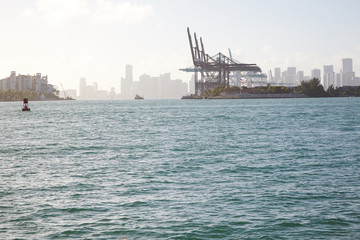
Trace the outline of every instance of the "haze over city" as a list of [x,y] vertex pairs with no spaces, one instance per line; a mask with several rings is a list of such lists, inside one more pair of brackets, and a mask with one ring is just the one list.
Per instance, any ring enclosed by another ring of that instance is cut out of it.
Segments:
[[360,5],[359,1],[266,1],[159,1],[57,0],[52,1],[40,0],[1,1],[0,6],[2,12],[0,29],[2,36],[0,67],[0,78],[7,77],[12,70],[22,74],[33,74],[39,72],[49,76],[48,81],[56,86],[61,84],[67,89],[78,89],[80,78],[85,77],[89,83],[97,82],[100,89],[110,90],[112,86],[119,93],[121,77],[125,77],[125,64],[133,65],[133,78],[136,82],[142,74],[156,76],[169,72],[172,79],[180,79],[185,82],[189,82],[191,74],[179,71],[179,68],[191,67],[192,61],[186,31],[187,26],[202,36],[206,51],[211,54],[222,52],[227,53],[230,47],[234,59],[247,63],[256,63],[266,73],[276,67],[283,69],[293,66],[309,75],[313,68],[323,69],[323,65],[333,65],[336,72],[340,71],[343,58],[352,58],[354,71],[360,73],[360,35],[359,31],[360,19],[358,12]]

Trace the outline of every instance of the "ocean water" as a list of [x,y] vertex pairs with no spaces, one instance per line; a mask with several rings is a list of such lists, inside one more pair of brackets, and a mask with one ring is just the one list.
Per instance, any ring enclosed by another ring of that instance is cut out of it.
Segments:
[[105,101],[72,101],[30,102],[31,112],[21,112],[21,102],[0,103],[0,239],[283,239],[360,239],[360,98],[310,98],[306,99],[183,100]]

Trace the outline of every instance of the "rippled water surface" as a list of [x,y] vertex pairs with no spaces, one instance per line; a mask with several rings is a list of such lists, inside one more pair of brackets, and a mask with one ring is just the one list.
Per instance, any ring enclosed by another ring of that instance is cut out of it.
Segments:
[[360,239],[360,98],[329,98],[325,99],[188,100],[96,101],[30,102],[31,112],[20,112],[21,102],[0,103],[0,239],[282,239]]

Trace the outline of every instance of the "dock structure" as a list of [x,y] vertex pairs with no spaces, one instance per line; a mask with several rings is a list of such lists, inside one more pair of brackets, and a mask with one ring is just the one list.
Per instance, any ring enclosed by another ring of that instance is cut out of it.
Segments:
[[[198,95],[217,86],[221,85],[230,86],[231,76],[231,72],[244,72],[261,73],[261,69],[255,64],[251,64],[239,63],[233,60],[232,57],[228,57],[221,53],[220,52],[215,55],[211,56],[205,52],[204,44],[200,36],[200,45],[195,32],[194,33],[194,43],[188,26],[187,30],[191,53],[193,61],[193,66],[188,68],[180,69],[182,71],[189,72],[193,72],[195,76],[195,94]],[[200,72],[200,80],[198,75]]]

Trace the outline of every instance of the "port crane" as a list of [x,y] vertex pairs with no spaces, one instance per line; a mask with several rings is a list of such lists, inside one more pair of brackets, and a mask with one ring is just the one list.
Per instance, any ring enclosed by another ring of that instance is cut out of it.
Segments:
[[61,86],[64,94],[64,98],[67,99],[68,98],[66,93],[64,89],[62,84],[60,83]]
[[[198,95],[217,86],[221,85],[230,86],[230,73],[238,71],[239,72],[244,72],[261,73],[261,69],[255,64],[251,64],[239,63],[233,60],[230,52],[230,58],[220,52],[212,56],[206,53],[203,42],[200,36],[200,45],[195,32],[194,34],[194,42],[190,33],[189,26],[187,30],[191,53],[192,58],[194,66],[189,68],[179,69],[186,72],[195,72],[195,94]],[[198,73],[200,73],[200,80],[198,77]]]

